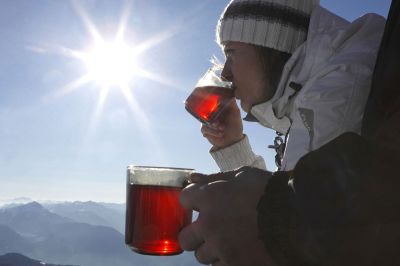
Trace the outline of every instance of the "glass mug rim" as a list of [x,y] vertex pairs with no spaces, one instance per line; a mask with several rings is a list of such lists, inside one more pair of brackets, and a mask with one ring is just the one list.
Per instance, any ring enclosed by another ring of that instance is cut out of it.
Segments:
[[162,186],[167,187],[176,187],[183,188],[190,183],[189,176],[190,178],[190,174],[194,172],[194,169],[188,168],[167,167],[153,166],[138,166],[130,165],[127,169],[127,184]]
[[139,169],[137,170],[143,169],[152,170],[150,169],[159,170],[167,170],[174,171],[191,172],[195,170],[196,169],[190,168],[170,167],[164,166],[152,166],[134,165],[128,165],[127,168],[128,170],[133,169]]

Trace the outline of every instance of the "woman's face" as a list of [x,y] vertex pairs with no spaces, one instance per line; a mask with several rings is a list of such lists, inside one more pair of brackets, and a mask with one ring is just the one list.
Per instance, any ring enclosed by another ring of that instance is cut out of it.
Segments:
[[227,42],[224,46],[224,51],[226,59],[222,73],[222,76],[226,79],[232,82],[235,93],[235,97],[240,100],[240,105],[245,112],[249,112],[253,105],[264,102],[271,98],[275,91],[270,84],[266,68],[271,66],[264,66],[261,60],[259,53],[254,45],[238,42]]

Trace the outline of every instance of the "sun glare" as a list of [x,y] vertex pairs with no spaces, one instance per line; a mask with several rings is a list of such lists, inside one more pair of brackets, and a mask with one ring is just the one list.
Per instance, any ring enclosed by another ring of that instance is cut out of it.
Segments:
[[99,85],[108,87],[113,86],[120,86],[123,84],[129,84],[135,73],[136,66],[135,59],[135,53],[134,48],[129,46],[122,42],[115,42],[113,43],[103,43],[95,45],[90,51],[86,53],[84,60],[87,68],[88,74],[90,79],[98,83]]
[[[145,79],[150,80],[171,88],[179,89],[174,82],[151,71],[142,68],[139,58],[142,57],[144,53],[157,46],[178,33],[176,26],[172,27],[152,36],[146,40],[132,44],[124,39],[128,23],[133,1],[127,0],[124,6],[119,25],[116,30],[114,38],[110,40],[103,38],[97,27],[92,21],[83,6],[81,1],[72,1],[72,4],[78,16],[79,16],[92,39],[91,40],[92,47],[89,49],[77,50],[62,46],[37,47],[27,47],[32,51],[42,53],[55,50],[53,51],[67,57],[78,59],[86,69],[82,75],[59,89],[44,97],[46,101],[53,100],[84,88],[89,84],[96,83],[96,86],[88,86],[98,88],[99,94],[98,101],[88,126],[87,139],[89,140],[96,128],[97,124],[101,117],[105,103],[110,92],[120,92],[126,100],[134,118],[138,122],[139,128],[150,142],[150,144],[157,153],[158,158],[164,158],[156,137],[153,133],[151,121],[148,118],[140,103],[136,98],[134,92],[136,85],[133,79]],[[133,38],[128,38],[132,41]]]

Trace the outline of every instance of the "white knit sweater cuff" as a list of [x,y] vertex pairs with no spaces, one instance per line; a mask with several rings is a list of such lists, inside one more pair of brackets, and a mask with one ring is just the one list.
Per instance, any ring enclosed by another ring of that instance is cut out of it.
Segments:
[[258,158],[258,156],[253,152],[251,147],[247,135],[243,139],[225,148],[215,151],[210,151],[210,153],[216,162],[221,171],[224,172],[233,170],[243,166],[249,166],[253,165]]

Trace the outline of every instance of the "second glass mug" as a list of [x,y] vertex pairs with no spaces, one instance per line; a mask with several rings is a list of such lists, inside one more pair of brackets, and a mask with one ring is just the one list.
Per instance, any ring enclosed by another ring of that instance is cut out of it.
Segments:
[[181,229],[192,221],[192,211],[184,209],[180,204],[179,197],[181,190],[185,186],[190,175],[194,171],[193,169],[161,167],[133,166],[128,166],[127,181],[125,243],[135,252],[148,255],[175,255],[183,252],[177,239],[178,234]]

